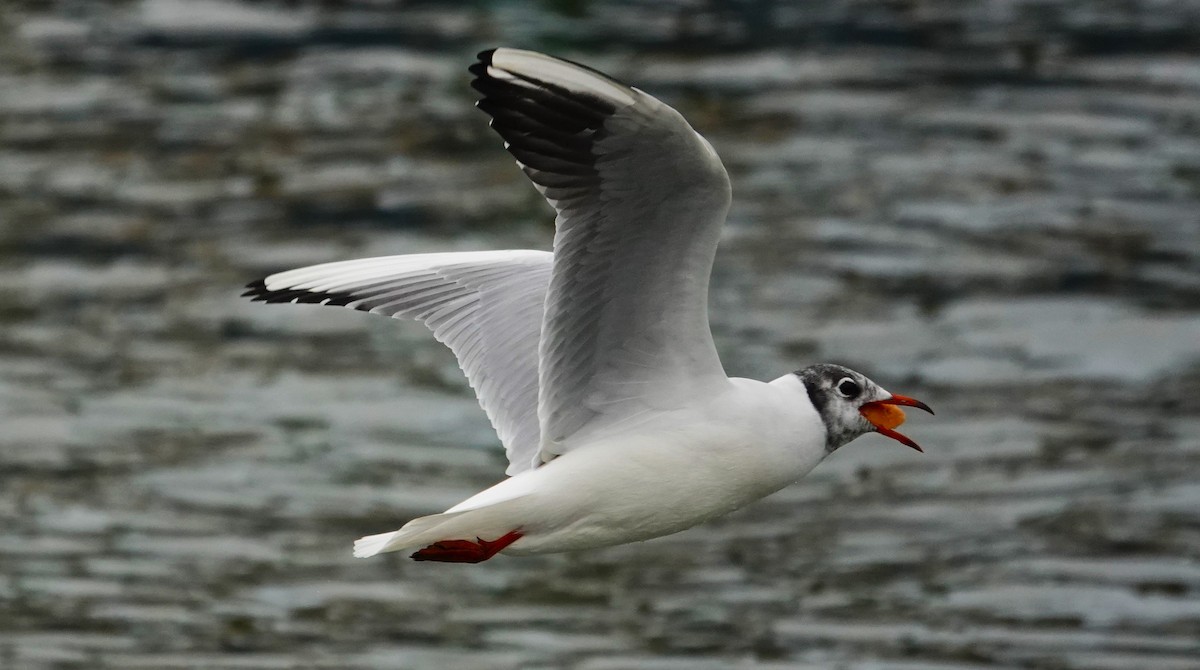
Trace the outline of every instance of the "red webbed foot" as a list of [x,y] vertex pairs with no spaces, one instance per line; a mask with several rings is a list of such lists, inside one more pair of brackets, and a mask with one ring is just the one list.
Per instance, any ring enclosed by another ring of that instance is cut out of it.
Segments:
[[465,540],[446,540],[437,542],[422,549],[411,555],[412,560],[463,563],[477,563],[487,560],[524,535],[518,531],[514,530],[493,541],[484,540],[478,536],[475,541]]

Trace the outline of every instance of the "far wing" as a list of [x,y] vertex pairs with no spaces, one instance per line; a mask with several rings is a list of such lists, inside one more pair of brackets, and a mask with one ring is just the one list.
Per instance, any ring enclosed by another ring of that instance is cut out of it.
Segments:
[[712,148],[675,110],[652,97],[586,67],[533,52],[502,48],[482,53],[471,70],[477,77],[471,84],[484,95],[478,106],[492,116],[492,125],[529,178],[558,212],[553,268],[541,341],[539,413],[542,429],[542,461],[548,461],[568,447],[567,439],[589,428],[613,431],[654,411],[681,406],[696,395],[714,391],[728,383],[713,343],[707,316],[708,281],[719,235],[730,201],[729,178]]
[[507,471],[510,476],[535,466],[541,437],[537,413],[538,383],[538,343],[543,317],[543,306],[551,272],[552,254],[541,251],[516,250],[406,255],[328,263],[274,274],[248,285],[245,295],[257,301],[330,304],[421,322],[433,331],[434,337],[451,348],[506,449],[510,465]]

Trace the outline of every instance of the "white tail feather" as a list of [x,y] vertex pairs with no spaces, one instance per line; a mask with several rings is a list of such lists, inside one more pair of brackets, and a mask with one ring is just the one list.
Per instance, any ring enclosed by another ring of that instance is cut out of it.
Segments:
[[[362,537],[354,543],[353,555],[357,558],[367,558],[378,554],[417,547],[424,547],[438,541],[456,539],[474,540],[478,537],[496,538],[521,526],[520,519],[511,514],[511,506],[524,498],[528,492],[529,484],[540,471],[527,471],[479,494],[449,511],[413,519],[398,530]],[[462,508],[473,500],[477,503]]]
[[384,551],[387,544],[402,531],[393,531],[385,533],[367,536],[361,538],[355,541],[353,552],[354,557],[359,558],[368,558]]
[[385,533],[366,536],[355,541],[353,555],[358,558],[367,558],[377,554],[424,546],[436,541],[449,538],[438,535],[440,530],[445,522],[455,519],[461,513],[442,513],[416,518],[405,524],[401,529]]

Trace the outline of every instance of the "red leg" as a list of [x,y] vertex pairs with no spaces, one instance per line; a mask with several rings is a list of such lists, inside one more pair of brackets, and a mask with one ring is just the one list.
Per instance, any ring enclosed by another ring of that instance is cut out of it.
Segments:
[[411,555],[412,560],[423,561],[432,561],[462,563],[477,563],[487,560],[503,549],[523,536],[521,532],[514,530],[493,541],[488,541],[477,537],[476,541],[462,540],[446,540],[437,542],[418,551]]

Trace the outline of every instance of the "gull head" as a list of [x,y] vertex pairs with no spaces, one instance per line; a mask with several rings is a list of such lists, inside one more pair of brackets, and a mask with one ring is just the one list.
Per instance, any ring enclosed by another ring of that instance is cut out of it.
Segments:
[[826,449],[831,452],[868,432],[876,432],[895,440],[918,451],[923,451],[917,443],[894,430],[905,421],[905,413],[897,406],[912,406],[934,414],[925,403],[909,397],[890,393],[862,374],[839,365],[831,364],[819,364],[805,368],[794,373],[805,386],[809,399],[823,420],[826,430]]

